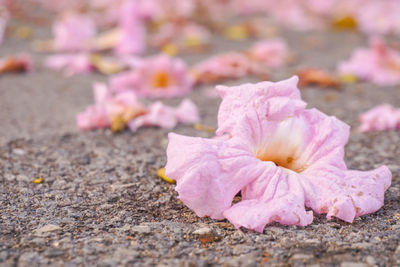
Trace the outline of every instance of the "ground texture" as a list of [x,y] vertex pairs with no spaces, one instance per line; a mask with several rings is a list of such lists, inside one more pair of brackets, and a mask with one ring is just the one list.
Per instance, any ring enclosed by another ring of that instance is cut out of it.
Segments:
[[[110,131],[79,132],[75,124],[75,115],[93,102],[91,85],[93,81],[103,81],[107,78],[97,74],[68,78],[39,66],[43,55],[35,54],[36,68],[30,74],[0,75],[0,266],[80,266],[84,265],[111,266],[119,265],[196,266],[220,265],[225,266],[306,266],[400,266],[400,132],[361,134],[356,132],[358,114],[378,104],[386,102],[396,105],[400,104],[400,87],[383,88],[364,83],[344,86],[340,91],[332,89],[308,88],[301,92],[310,107],[316,107],[349,123],[353,129],[346,150],[346,161],[349,168],[368,170],[386,163],[393,172],[393,182],[385,196],[385,206],[374,214],[357,218],[352,225],[336,219],[329,221],[323,216],[317,216],[312,224],[306,227],[287,227],[276,224],[266,227],[263,234],[235,229],[229,222],[197,217],[177,199],[174,186],[159,179],[154,172],[164,166],[168,131],[154,128],[141,129],[137,133],[125,132],[113,135]],[[354,33],[333,32],[327,33],[304,33],[282,32],[296,58],[291,66],[270,74],[273,81],[289,77],[301,66],[321,67],[333,71],[338,60],[347,58],[354,48],[365,43],[365,38]],[[199,88],[189,97],[199,105],[203,124],[215,127],[219,100],[207,98],[204,93],[208,88]],[[211,53],[247,47],[248,42],[232,42],[216,39],[214,47],[209,53],[189,56],[185,59],[191,64]],[[0,56],[28,49],[28,43],[10,37],[0,49]],[[190,126],[180,126],[173,131],[183,134],[208,137],[212,134],[196,130]],[[50,33],[45,29],[35,29],[35,37],[46,37]],[[39,177],[44,178],[42,183],[36,184],[31,181]],[[238,84],[244,81],[230,81],[225,84]],[[173,105],[179,101],[168,101]]]

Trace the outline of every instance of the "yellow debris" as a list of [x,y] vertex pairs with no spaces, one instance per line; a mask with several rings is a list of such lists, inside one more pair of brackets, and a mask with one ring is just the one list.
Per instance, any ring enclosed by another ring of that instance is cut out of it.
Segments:
[[32,31],[30,27],[26,26],[20,26],[15,29],[14,34],[17,38],[25,40],[31,38],[32,36]]
[[159,168],[161,169],[157,170],[157,175],[163,180],[169,183],[174,184],[176,183],[176,181],[170,178],[165,175],[165,168]]
[[349,16],[343,16],[345,17],[340,17],[336,19],[332,22],[332,27],[335,29],[356,29],[358,24],[354,17]]
[[194,47],[199,46],[201,45],[201,41],[195,36],[187,36],[185,39],[185,45],[188,47]]
[[210,132],[208,133],[213,133],[215,132],[215,128],[205,125],[199,123],[195,123],[193,126],[196,130],[201,131]]
[[43,178],[41,177],[38,178],[33,180],[32,182],[35,184],[39,184],[43,182]]
[[357,77],[351,74],[344,74],[340,76],[340,80],[344,83],[356,83],[358,79],[357,78]]
[[249,37],[249,33],[248,28],[244,25],[235,25],[229,27],[225,30],[224,35],[228,38],[234,40],[243,40],[248,38]]
[[167,44],[162,47],[161,51],[170,56],[176,56],[178,53],[178,49],[175,45],[171,44]]
[[120,72],[124,69],[123,65],[111,60],[105,58],[98,54],[95,54],[91,56],[91,61],[92,63],[99,72],[106,75],[114,74]]

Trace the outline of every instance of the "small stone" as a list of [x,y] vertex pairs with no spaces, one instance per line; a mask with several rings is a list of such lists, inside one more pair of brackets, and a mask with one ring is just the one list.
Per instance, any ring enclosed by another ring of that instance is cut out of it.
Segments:
[[149,226],[145,225],[136,225],[138,226],[133,226],[131,229],[132,232],[142,234],[147,234],[151,233],[151,228]]
[[308,254],[296,253],[298,254],[294,254],[290,259],[293,261],[297,260],[298,261],[303,261],[308,260],[313,258],[313,255]]
[[368,256],[365,258],[365,262],[370,266],[374,266],[376,263],[375,258],[372,256]]
[[26,151],[22,149],[21,149],[16,148],[12,150],[12,153],[17,155],[21,155],[19,156],[24,155],[26,154]]
[[39,235],[42,235],[49,232],[53,232],[61,229],[62,228],[56,225],[50,224],[49,224],[45,226],[44,226],[41,228],[35,230],[34,232]]
[[50,248],[46,250],[44,254],[46,257],[51,258],[58,257],[64,255],[64,250],[52,248]]
[[367,267],[367,264],[360,262],[342,262],[340,265],[340,267]]
[[204,228],[200,228],[194,231],[193,234],[198,235],[204,235],[212,233],[212,230],[211,229],[207,227],[202,227]]
[[245,245],[240,244],[240,245],[233,246],[235,247],[233,248],[232,253],[235,255],[241,255],[249,253],[252,249],[253,251],[253,247]]

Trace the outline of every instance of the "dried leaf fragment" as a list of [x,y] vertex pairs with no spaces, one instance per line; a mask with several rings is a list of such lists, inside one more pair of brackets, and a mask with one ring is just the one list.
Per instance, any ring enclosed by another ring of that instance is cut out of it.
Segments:
[[297,72],[297,76],[298,75],[300,80],[299,82],[299,86],[302,87],[306,87],[312,85],[314,85],[322,87],[339,87],[340,83],[338,79],[330,74],[323,70],[318,69],[314,68],[306,68]]
[[43,178],[41,177],[37,178],[32,181],[34,184],[41,184],[43,182]]
[[165,175],[165,168],[159,168],[161,169],[157,170],[157,175],[163,180],[169,183],[174,184],[176,183],[176,181],[170,178]]

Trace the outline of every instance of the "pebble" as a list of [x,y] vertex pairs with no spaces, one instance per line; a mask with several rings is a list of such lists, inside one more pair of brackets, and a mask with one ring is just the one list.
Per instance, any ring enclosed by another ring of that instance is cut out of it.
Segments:
[[46,225],[40,228],[35,230],[34,232],[38,235],[41,235],[49,232],[53,232],[61,229],[61,227],[57,226],[58,225],[49,224],[47,225]]
[[212,229],[211,229],[207,227],[203,227],[198,229],[194,231],[193,230],[193,234],[198,235],[205,235],[210,234],[212,233]]

